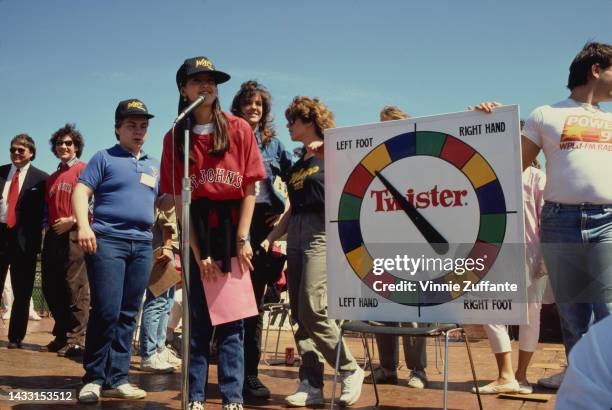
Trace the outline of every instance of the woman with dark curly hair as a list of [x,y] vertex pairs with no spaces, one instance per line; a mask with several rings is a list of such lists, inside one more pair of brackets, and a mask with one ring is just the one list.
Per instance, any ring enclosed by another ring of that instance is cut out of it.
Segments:
[[[294,99],[285,112],[291,139],[303,143],[303,154],[290,170],[288,184],[290,207],[261,245],[265,249],[287,231],[288,283],[292,315],[297,321],[299,327],[295,337],[302,360],[299,372],[300,381],[296,392],[285,399],[287,404],[294,407],[323,404],[323,379],[324,361],[334,367],[340,332],[334,320],[328,318],[327,295],[326,245],[324,198],[324,164],[322,153],[324,129],[336,127],[333,113],[320,100],[300,96]],[[352,405],[359,399],[364,374],[344,343],[338,363],[342,378],[341,405]]]
[[[234,115],[244,118],[249,124],[255,134],[266,172],[266,178],[255,183],[256,202],[250,230],[250,237],[251,243],[258,244],[262,242],[280,218],[288,204],[284,195],[279,189],[279,182],[291,167],[291,154],[285,150],[284,146],[280,140],[276,138],[271,116],[271,97],[268,91],[256,81],[251,80],[243,83],[232,101],[231,111]],[[244,343],[245,377],[243,391],[245,397],[266,398],[270,397],[270,390],[258,379],[258,366],[261,356],[261,336],[263,324],[263,301],[266,284],[271,284],[275,282],[271,272],[266,272],[262,265],[263,259],[253,259],[254,270],[251,275],[256,300],[258,304],[259,315],[244,319]]]

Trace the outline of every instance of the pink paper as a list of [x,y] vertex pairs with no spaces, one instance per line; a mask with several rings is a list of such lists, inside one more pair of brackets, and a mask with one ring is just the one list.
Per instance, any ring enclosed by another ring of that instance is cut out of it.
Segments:
[[231,260],[231,266],[232,272],[217,277],[216,280],[206,281],[202,281],[212,325],[217,325],[253,316],[257,315],[258,311],[249,270],[243,273],[240,268],[237,258],[233,257]]

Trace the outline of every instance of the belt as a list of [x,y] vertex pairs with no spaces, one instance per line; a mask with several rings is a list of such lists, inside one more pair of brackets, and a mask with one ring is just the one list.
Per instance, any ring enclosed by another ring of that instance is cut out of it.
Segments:
[[558,209],[571,210],[578,210],[582,211],[587,210],[599,210],[603,211],[612,210],[612,204],[595,204],[591,203],[569,204],[565,204],[545,201],[545,205],[553,206]]

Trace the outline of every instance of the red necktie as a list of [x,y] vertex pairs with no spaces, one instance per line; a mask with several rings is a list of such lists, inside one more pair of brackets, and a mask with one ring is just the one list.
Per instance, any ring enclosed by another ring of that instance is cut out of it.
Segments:
[[8,203],[6,219],[7,227],[12,229],[16,224],[16,215],[15,211],[16,205],[18,201],[19,195],[19,174],[21,170],[17,169],[12,178],[11,185],[9,189],[8,198]]

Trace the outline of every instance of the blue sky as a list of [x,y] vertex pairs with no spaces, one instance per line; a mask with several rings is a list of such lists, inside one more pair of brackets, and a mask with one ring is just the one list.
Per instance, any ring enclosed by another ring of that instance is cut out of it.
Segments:
[[185,58],[205,54],[222,70],[232,75],[231,81],[219,87],[221,102],[226,111],[242,81],[256,78],[272,92],[278,136],[292,149],[282,113],[295,94],[319,97],[334,111],[338,127],[378,121],[378,111],[386,104],[399,105],[414,117],[463,110],[467,104],[489,99],[520,105],[523,117],[537,106],[566,98],[567,67],[576,53],[589,40],[612,43],[611,0],[575,1],[473,1],[347,0],[294,2],[278,0],[256,1],[66,0],[0,0],[0,137],[6,149],[3,162],[8,162],[8,141],[19,132],[27,132],[36,140],[39,153],[34,165],[51,172],[58,163],[48,148],[48,137],[66,122],[75,122],[86,138],[85,161],[96,151],[115,144],[113,129],[115,107],[120,100],[133,97],[142,99],[156,116],[151,122],[145,150],[160,158],[161,140],[176,115],[178,95],[174,81],[176,70]]

